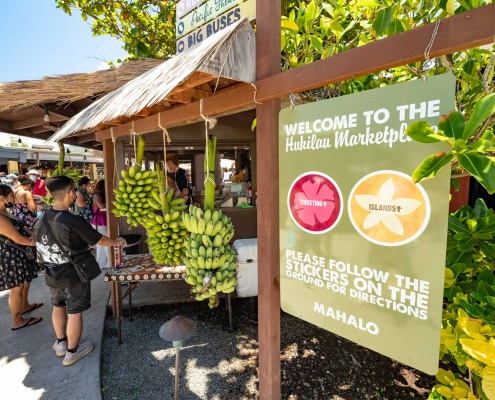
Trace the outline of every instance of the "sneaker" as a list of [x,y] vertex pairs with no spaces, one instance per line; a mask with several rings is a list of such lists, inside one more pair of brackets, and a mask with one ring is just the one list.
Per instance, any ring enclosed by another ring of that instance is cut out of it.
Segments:
[[92,351],[94,347],[94,343],[90,341],[80,343],[76,352],[74,353],[66,352],[65,357],[62,363],[64,367],[65,366],[69,366],[73,364],[88,354]]
[[52,347],[58,357],[62,357],[66,355],[67,349],[67,341],[65,340],[59,343],[58,344],[58,340],[57,339]]

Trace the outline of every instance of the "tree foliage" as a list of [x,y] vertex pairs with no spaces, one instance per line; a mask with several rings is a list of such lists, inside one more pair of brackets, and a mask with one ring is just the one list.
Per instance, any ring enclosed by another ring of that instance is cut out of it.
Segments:
[[145,57],[150,58],[167,58],[175,53],[175,1],[170,0],[56,0],[57,7],[70,15],[73,8],[81,11],[81,15],[84,20],[91,19],[91,30],[95,36],[108,35],[118,38],[124,43],[124,48],[128,53],[130,58],[137,59]]

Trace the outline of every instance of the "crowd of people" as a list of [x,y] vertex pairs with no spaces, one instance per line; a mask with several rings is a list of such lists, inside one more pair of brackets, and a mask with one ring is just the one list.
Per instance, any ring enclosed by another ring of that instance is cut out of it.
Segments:
[[[109,247],[126,245],[123,238],[111,239],[107,235],[104,180],[101,180],[92,185],[88,177],[82,177],[76,187],[71,179],[65,176],[52,177],[44,180],[38,171],[30,170],[26,175],[0,174],[0,291],[9,290],[9,306],[12,317],[11,330],[15,331],[41,323],[42,318],[28,314],[41,307],[44,303],[29,303],[29,290],[31,281],[37,277],[39,271],[44,270],[45,282],[50,290],[53,308],[52,321],[57,341],[52,345],[56,355],[64,358],[62,364],[68,367],[92,351],[94,345],[92,341],[81,342],[83,323],[83,312],[91,307],[91,289],[90,282],[81,282],[73,265],[73,257],[90,252],[90,248],[95,248],[97,262],[101,269],[109,267],[110,257]],[[47,194],[47,189],[55,203],[49,208],[39,200]]]
[[[30,315],[44,303],[29,303],[29,290],[31,281],[37,277],[39,271],[44,271],[45,282],[51,292],[52,320],[56,340],[52,346],[56,356],[63,357],[62,365],[67,366],[72,365],[94,349],[92,340],[81,342],[83,326],[83,312],[91,307],[91,284],[82,280],[74,267],[77,262],[74,258],[90,259],[102,269],[110,267],[110,246],[125,246],[125,239],[119,237],[115,239],[108,238],[105,188],[104,179],[93,184],[88,177],[82,177],[76,185],[68,176],[59,176],[43,179],[39,171],[31,170],[24,175],[0,173],[0,291],[9,290],[9,306],[12,317],[11,329],[15,331],[41,323],[43,318]],[[175,191],[174,198],[183,197],[189,205],[193,201],[192,190],[185,170],[180,168],[177,156],[170,154],[166,158],[168,186]],[[53,206],[47,207],[41,200],[49,193],[53,199]]]

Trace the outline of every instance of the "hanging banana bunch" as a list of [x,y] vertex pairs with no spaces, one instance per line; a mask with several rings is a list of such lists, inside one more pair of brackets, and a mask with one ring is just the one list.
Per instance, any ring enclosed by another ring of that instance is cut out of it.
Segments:
[[[59,148],[59,158],[57,168],[52,172],[48,171],[47,178],[50,178],[56,176],[66,176],[72,179],[76,186],[81,177],[80,173],[74,167],[70,166],[64,168],[65,158],[65,148],[63,142],[58,142]],[[54,201],[50,194],[48,192],[47,196],[41,198],[42,201],[50,206],[53,205]]]
[[199,301],[209,299],[209,307],[214,308],[219,304],[218,293],[230,293],[234,291],[237,283],[236,274],[236,254],[229,244],[234,234],[234,227],[230,217],[223,214],[221,210],[214,210],[214,192],[215,186],[212,180],[215,162],[216,140],[215,136],[210,136],[208,142],[208,153],[205,157],[205,173],[208,179],[205,185],[205,201],[204,210],[194,205],[189,206],[189,213],[183,213],[182,218],[186,228],[191,234],[186,244],[186,252],[183,260],[186,266],[186,282],[192,286],[191,292],[195,294],[195,299]]
[[140,134],[138,141],[136,156],[136,164],[130,167],[129,171],[121,170],[121,175],[123,179],[119,181],[119,189],[114,189],[115,199],[113,203],[115,207],[112,211],[117,217],[126,217],[129,225],[136,226],[142,224],[146,221],[149,210],[152,207],[149,201],[158,194],[158,187],[157,172],[145,171],[141,171],[141,167],[144,155],[145,143],[144,139]]
[[158,193],[153,193],[153,199],[148,199],[152,209],[147,215],[143,225],[144,225],[148,233],[148,243],[150,250],[154,257],[156,263],[174,266],[181,264],[185,254],[185,245],[189,234],[181,217],[184,211],[187,207],[183,198],[173,199],[174,195],[174,189],[166,190],[166,180],[164,172],[157,163]]

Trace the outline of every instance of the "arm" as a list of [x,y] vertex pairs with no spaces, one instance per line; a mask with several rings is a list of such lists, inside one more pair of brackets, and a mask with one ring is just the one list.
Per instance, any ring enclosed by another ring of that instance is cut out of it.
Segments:
[[121,246],[126,245],[126,240],[123,238],[119,237],[115,240],[112,239],[104,235],[103,234],[101,238],[97,243],[98,245],[103,246],[109,247],[110,246]]
[[184,198],[184,197],[189,195],[189,191],[187,178],[185,174],[185,170],[179,169],[176,174],[176,182],[177,186],[180,191],[174,198]]
[[0,234],[4,235],[16,243],[21,245],[28,246],[33,245],[33,239],[21,235],[8,219],[8,218],[0,215]]
[[28,207],[30,211],[32,211],[34,214],[36,211],[36,205],[33,196],[30,192],[25,192],[25,199]]
[[76,194],[76,203],[79,207],[83,208],[86,204],[84,197],[81,192],[77,191]]
[[182,191],[175,196],[173,197],[176,198],[183,198],[189,195],[189,191],[187,187],[183,189],[182,190]]
[[93,197],[93,202],[101,211],[105,211],[106,209],[106,204],[103,203],[101,195],[97,194],[96,193]]

